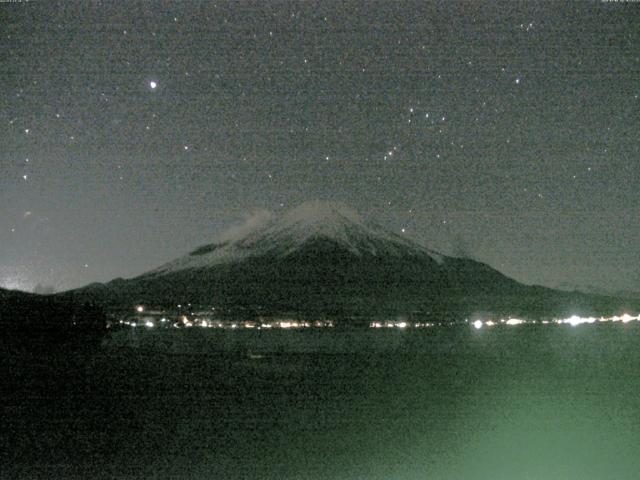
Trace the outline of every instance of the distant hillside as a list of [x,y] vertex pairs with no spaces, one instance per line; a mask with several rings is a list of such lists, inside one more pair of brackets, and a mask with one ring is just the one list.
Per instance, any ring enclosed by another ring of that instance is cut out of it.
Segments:
[[632,289],[608,289],[591,285],[578,285],[565,282],[557,285],[557,289],[570,292],[577,291],[588,294],[608,296],[622,298],[640,300],[640,292]]

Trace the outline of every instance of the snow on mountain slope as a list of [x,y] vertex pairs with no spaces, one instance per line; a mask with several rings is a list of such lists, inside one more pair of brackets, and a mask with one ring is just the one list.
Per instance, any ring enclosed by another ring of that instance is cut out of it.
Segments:
[[439,263],[443,261],[443,256],[415,242],[366,221],[354,210],[340,203],[312,201],[304,203],[279,215],[260,215],[259,221],[252,220],[241,226],[237,226],[221,234],[217,242],[200,247],[189,254],[166,264],[146,274],[153,276],[189,269],[205,268],[228,263],[238,262],[251,257],[266,255],[284,257],[296,251],[313,239],[322,239],[329,240],[358,256],[366,255],[399,257],[406,256],[428,256]]

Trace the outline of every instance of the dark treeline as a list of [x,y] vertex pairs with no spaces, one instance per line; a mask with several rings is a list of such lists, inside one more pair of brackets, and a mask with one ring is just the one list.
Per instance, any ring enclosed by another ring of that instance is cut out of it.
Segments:
[[24,348],[32,351],[45,353],[55,349],[75,347],[88,347],[98,344],[106,330],[106,318],[103,309],[95,305],[78,303],[64,300],[54,297],[1,290],[0,295],[0,329],[3,342],[10,345]]

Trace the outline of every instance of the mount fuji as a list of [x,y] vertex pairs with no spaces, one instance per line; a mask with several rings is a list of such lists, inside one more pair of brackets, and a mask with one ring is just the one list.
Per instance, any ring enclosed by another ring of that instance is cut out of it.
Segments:
[[63,294],[109,306],[129,306],[139,303],[162,306],[185,304],[216,306],[223,310],[259,314],[293,313],[303,315],[367,316],[372,314],[453,317],[481,312],[509,315],[547,315],[576,311],[591,312],[610,305],[606,298],[524,285],[477,261],[443,255],[416,242],[363,219],[356,211],[340,203],[315,201],[306,203],[277,215],[264,213],[244,226],[228,230],[214,242],[200,247],[186,255],[132,279],[117,279],[105,284],[95,284]]
[[442,262],[443,256],[425,248],[412,241],[388,231],[374,224],[365,222],[357,212],[342,204],[334,202],[307,202],[278,216],[266,214],[259,217],[253,228],[246,228],[234,234],[234,229],[222,235],[220,241],[200,247],[187,255],[164,265],[146,274],[146,277],[166,274],[186,270],[207,268],[217,265],[233,263],[265,256],[281,259],[285,259],[311,247],[319,247],[319,243],[325,242],[324,248],[330,244],[336,249],[357,258],[369,257],[378,258],[428,257],[437,262]]

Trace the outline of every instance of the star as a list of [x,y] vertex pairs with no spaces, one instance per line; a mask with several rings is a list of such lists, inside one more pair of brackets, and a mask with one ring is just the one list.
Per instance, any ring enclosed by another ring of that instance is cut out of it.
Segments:
[[157,82],[153,81],[150,81],[149,84],[150,88],[153,90],[157,88]]

